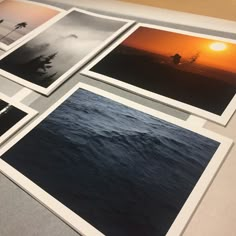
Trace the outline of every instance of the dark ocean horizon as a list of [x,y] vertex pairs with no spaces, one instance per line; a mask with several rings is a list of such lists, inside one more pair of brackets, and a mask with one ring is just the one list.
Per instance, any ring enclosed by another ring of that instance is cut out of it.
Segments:
[[146,114],[85,90],[79,89],[40,124],[18,143],[3,155],[2,159],[8,163],[103,233],[108,236],[160,236],[165,235],[209,162],[219,146],[218,142]]

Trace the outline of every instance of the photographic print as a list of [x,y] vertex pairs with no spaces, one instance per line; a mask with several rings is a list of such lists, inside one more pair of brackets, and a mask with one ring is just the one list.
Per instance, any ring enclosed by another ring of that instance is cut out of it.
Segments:
[[37,114],[37,112],[32,109],[27,107],[22,104],[16,102],[12,99],[0,93],[0,144],[1,144],[5,141],[20,128],[25,124]]
[[24,40],[32,34],[41,26],[52,19],[59,14],[62,10],[58,8],[39,3],[29,1],[19,0],[6,0],[0,3],[0,49],[7,50],[12,48]]
[[152,25],[138,24],[116,43],[83,70],[81,73],[87,75],[152,98],[219,123],[225,125],[233,114],[236,107],[236,100],[235,96],[236,86],[236,70],[233,63],[236,59],[236,46],[235,41],[209,36],[161,27]]
[[[0,162],[0,170],[14,181],[19,181],[20,186],[54,211],[71,226],[84,235],[130,236],[171,235],[171,227],[174,222],[182,229],[189,219],[198,202],[212,179],[232,143],[227,139],[205,130],[191,128],[184,122],[96,88],[84,84],[80,84],[65,96],[61,102],[57,103],[57,108],[22,139],[9,150],[2,155],[2,162]],[[86,227],[78,219],[82,219],[89,223]],[[173,228],[174,236],[178,235],[179,229]],[[60,204],[58,208],[54,208],[58,201],[64,205],[65,209]],[[43,197],[46,191],[52,198]],[[195,187],[200,178],[201,182],[199,188]],[[44,191],[42,194],[32,182]],[[4,168],[8,164],[12,169]],[[181,223],[176,219],[180,215]],[[73,212],[66,212],[67,207]]]
[[48,27],[49,28],[38,35],[3,57],[0,62],[0,74],[21,84],[37,91],[43,94],[48,95],[92,57],[102,49],[116,37],[133,23],[132,21],[100,15],[85,11],[76,9],[72,9],[69,11],[62,15],[60,20]]

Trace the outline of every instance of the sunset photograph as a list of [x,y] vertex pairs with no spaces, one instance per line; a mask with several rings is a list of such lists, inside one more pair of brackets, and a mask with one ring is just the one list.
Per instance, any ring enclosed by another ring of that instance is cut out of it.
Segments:
[[221,40],[195,36],[158,29],[156,26],[140,26],[135,31],[131,31],[125,39],[89,70],[101,75],[133,85],[137,87],[194,107],[221,116],[235,95],[236,89],[236,69],[235,65],[236,57],[236,45],[232,43]]
[[8,46],[43,24],[55,16],[61,12],[49,6],[43,5],[36,3],[18,0],[6,0],[0,3],[0,44]]

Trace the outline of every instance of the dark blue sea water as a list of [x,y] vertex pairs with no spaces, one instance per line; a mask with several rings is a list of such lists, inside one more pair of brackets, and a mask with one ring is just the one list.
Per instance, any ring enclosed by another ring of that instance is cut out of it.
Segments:
[[31,132],[2,157],[3,159],[25,175],[49,193],[105,234],[109,236],[161,236],[166,234],[202,173],[218,147],[219,143],[197,134],[122,105],[111,100],[87,91],[80,89]]

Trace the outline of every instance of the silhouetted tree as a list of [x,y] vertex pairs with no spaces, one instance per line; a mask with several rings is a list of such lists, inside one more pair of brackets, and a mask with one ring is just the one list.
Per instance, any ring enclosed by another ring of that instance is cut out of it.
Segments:
[[53,60],[56,56],[58,53],[57,51],[56,53],[54,53],[48,56],[49,61],[50,60]]
[[199,57],[200,56],[200,52],[198,52],[193,56],[191,57],[189,63],[193,63],[196,62],[196,61]]
[[56,53],[58,52],[54,53],[46,57],[45,57],[44,61],[44,65],[43,65],[42,69],[45,71],[53,66],[49,65],[51,64],[53,59],[55,58],[58,53]]
[[43,55],[40,55],[27,62],[24,67],[30,72],[28,73],[35,73],[37,71],[41,64],[41,60],[42,61],[44,57]]
[[28,71],[36,75],[40,75],[46,74],[48,69],[52,68],[52,61],[56,56],[59,53],[55,52],[57,53],[50,54],[49,56],[44,55],[40,55],[32,59],[23,66],[29,69],[28,70]]
[[52,60],[55,58],[58,53],[56,53],[58,52],[54,53],[44,58],[44,60],[42,62],[41,69],[44,69],[42,70],[47,71],[47,69],[48,69],[52,68],[51,63],[52,65]]
[[26,22],[21,22],[23,23],[17,23],[19,24],[15,25],[15,30],[19,29],[24,28],[28,25]]
[[15,25],[13,30],[12,30],[4,36],[1,38],[0,37],[0,41],[1,41],[5,38],[9,36],[10,34],[19,29],[24,28],[28,25],[26,22],[20,22],[22,23],[17,23],[19,24]]
[[178,65],[180,63],[181,57],[178,53],[173,56],[170,57],[173,59],[173,63],[176,65]]
[[22,73],[24,73],[28,75],[31,75],[32,79],[32,81],[38,84],[43,85],[50,85],[50,83],[56,75],[58,73],[56,73],[49,75],[49,69],[53,68],[53,61],[56,56],[57,56],[58,52],[56,52],[48,55],[44,55],[42,54],[21,65],[21,69]]

